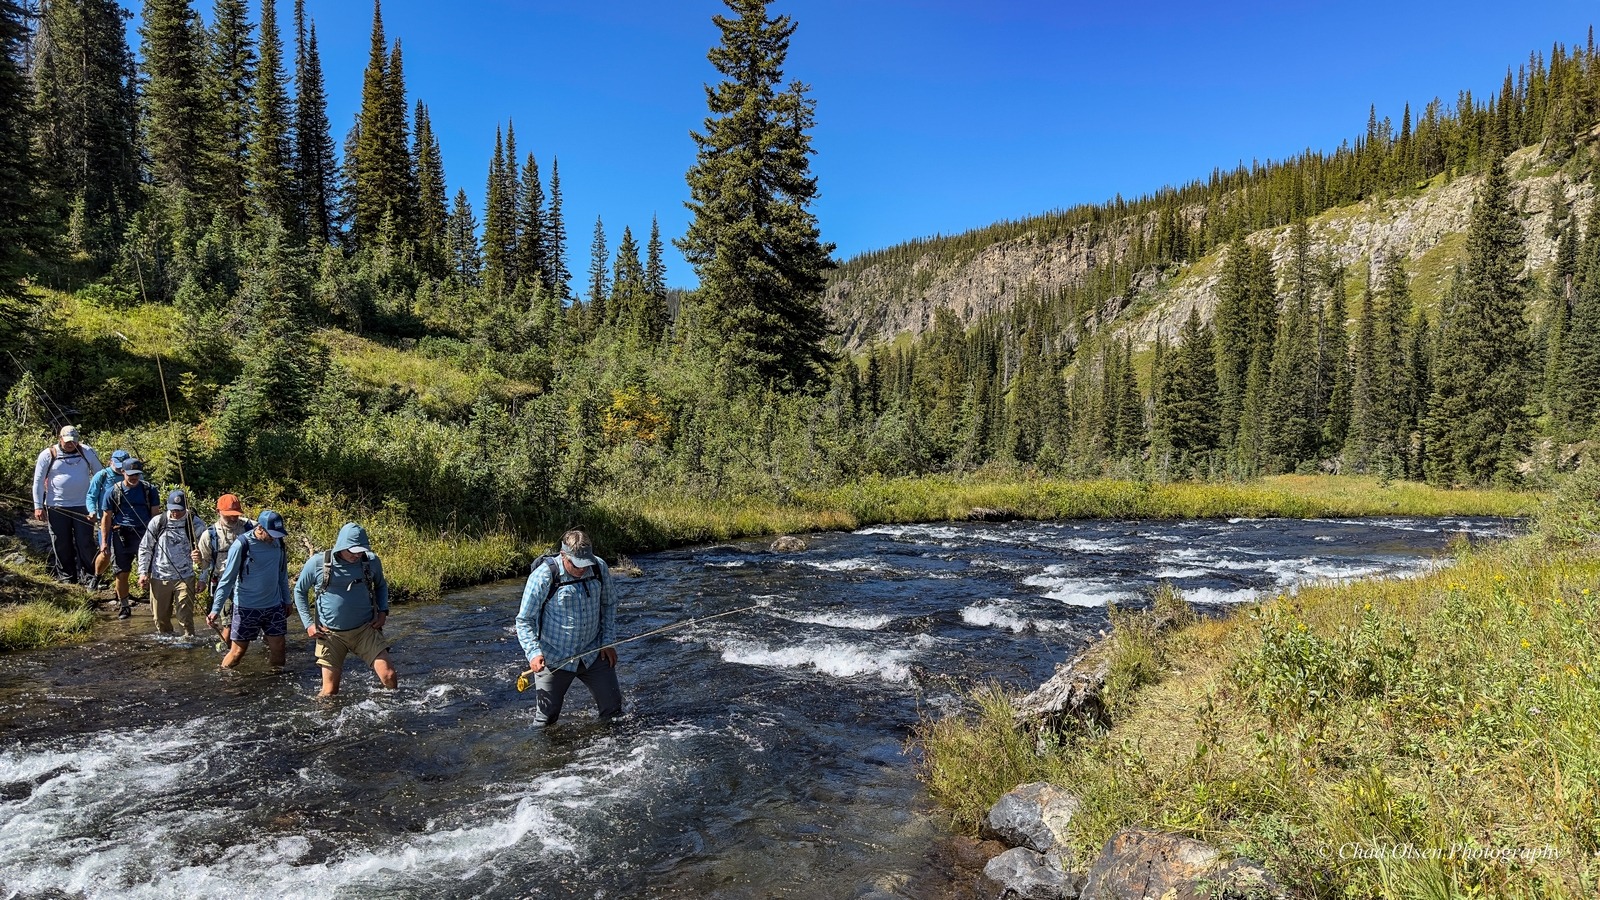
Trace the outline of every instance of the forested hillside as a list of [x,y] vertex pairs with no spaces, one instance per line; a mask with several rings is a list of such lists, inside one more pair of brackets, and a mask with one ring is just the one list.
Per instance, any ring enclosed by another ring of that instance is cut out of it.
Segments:
[[[326,117],[326,82],[359,74],[322,70],[314,18],[298,0],[281,23],[271,0],[254,23],[243,0],[216,0],[204,20],[188,0],[145,0],[134,56],[115,0],[23,5],[0,0],[4,316],[0,384],[8,393],[0,455],[4,494],[23,494],[30,461],[56,425],[71,419],[100,447],[134,446],[163,483],[187,482],[205,495],[232,489],[336,525],[335,510],[365,511],[425,535],[532,534],[622,508],[779,502],[878,476],[983,471],[1022,475],[1239,476],[1338,467],[1450,484],[1539,480],[1561,454],[1532,452],[1585,437],[1600,401],[1590,378],[1600,337],[1600,227],[1587,201],[1600,78],[1593,44],[1533,55],[1493,98],[1432,102],[1395,125],[1374,115],[1361,138],[1336,150],[1225,172],[1133,202],[1114,202],[882,251],[844,264],[833,277],[833,321],[822,310],[832,248],[813,212],[810,127],[825,111],[783,70],[793,23],[758,0],[730,0],[709,58],[716,80],[687,188],[694,224],[674,241],[700,276],[696,290],[672,292],[664,282],[666,239],[653,222],[567,224],[558,162],[500,124],[484,193],[445,195],[446,170],[424,100],[408,90],[403,55],[376,2],[359,118],[338,140]],[[1454,189],[1470,203],[1447,260],[1371,250],[1362,260],[1332,252],[1330,217],[1359,204],[1405,203]],[[851,356],[831,334],[888,336],[906,304],[928,315],[920,336]],[[969,263],[999,274],[972,282],[973,316],[953,314],[938,293]],[[1213,284],[1214,298],[1180,321],[1165,301],[1189,284]],[[1557,254],[1530,269],[1526,214],[1541,215]],[[1027,263],[1026,247],[1066,248],[1046,275]],[[588,271],[568,272],[567,246],[589,237]],[[1551,193],[1516,189],[1531,177],[1559,186]]]

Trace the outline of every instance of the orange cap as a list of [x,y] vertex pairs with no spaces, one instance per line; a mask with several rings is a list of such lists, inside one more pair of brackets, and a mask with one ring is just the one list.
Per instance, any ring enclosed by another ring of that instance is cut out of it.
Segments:
[[239,499],[236,495],[229,493],[219,497],[216,504],[218,512],[223,513],[227,513],[242,514],[243,512]]

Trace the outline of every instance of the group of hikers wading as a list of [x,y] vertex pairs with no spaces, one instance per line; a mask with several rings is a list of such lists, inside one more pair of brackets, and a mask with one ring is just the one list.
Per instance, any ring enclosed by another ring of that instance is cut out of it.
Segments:
[[[389,585],[366,530],[354,521],[343,525],[332,548],[310,554],[290,588],[286,522],[278,512],[264,508],[254,521],[247,519],[239,496],[229,493],[216,499],[217,520],[209,525],[191,508],[188,491],[176,488],[165,495],[145,478],[144,460],[126,450],[116,450],[106,467],[70,424],[38,457],[33,478],[33,517],[49,525],[53,571],[58,581],[98,590],[101,575],[111,575],[120,619],[132,617],[131,575],[147,596],[158,633],[195,637],[195,605],[210,597],[204,619],[226,645],[222,668],[238,667],[252,642],[264,638],[272,667],[286,664],[289,608],[293,605],[315,647],[323,697],[338,693],[345,661],[352,653],[371,666],[382,687],[395,689],[399,683],[384,628],[389,614]],[[536,559],[522,594],[515,629],[537,691],[534,728],[556,723],[573,680],[581,680],[593,696],[602,722],[621,716],[623,701],[617,676],[616,599],[611,574],[584,530],[564,533],[558,552]]]

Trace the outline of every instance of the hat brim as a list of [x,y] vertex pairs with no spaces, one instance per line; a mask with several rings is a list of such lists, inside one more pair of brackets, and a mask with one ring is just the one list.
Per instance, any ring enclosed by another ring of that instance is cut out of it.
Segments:
[[593,556],[576,554],[563,550],[562,555],[574,568],[587,569],[595,566],[597,561]]
[[124,475],[142,475],[144,470],[136,468],[131,469],[125,468],[122,470]]
[[263,527],[263,530],[270,536],[276,538],[282,538],[286,537],[287,532]]
[[344,548],[346,551],[366,555],[370,555],[372,552],[370,548],[363,546],[357,545]]

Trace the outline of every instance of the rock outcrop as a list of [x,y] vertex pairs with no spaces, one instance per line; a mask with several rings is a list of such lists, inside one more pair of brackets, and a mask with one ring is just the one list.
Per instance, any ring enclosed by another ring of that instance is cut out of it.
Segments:
[[1046,782],[1035,782],[1019,786],[999,799],[990,810],[985,821],[986,832],[1007,845],[1026,848],[1041,853],[1047,853],[1065,845],[1071,820],[1081,805],[1077,797]]
[[779,537],[772,542],[769,548],[772,553],[789,553],[802,552],[808,549],[808,545],[804,540],[793,536],[785,535]]

